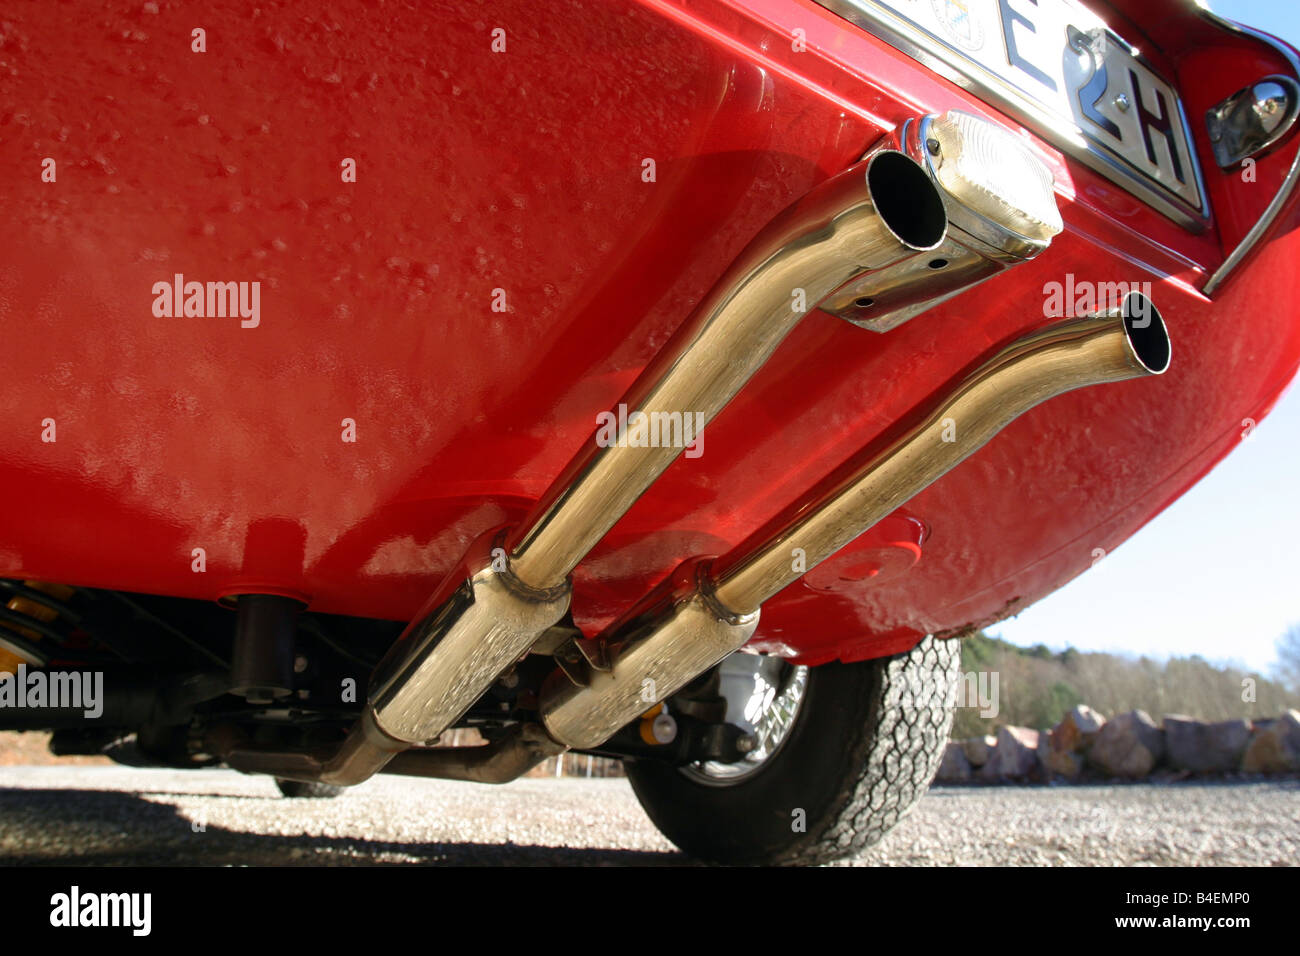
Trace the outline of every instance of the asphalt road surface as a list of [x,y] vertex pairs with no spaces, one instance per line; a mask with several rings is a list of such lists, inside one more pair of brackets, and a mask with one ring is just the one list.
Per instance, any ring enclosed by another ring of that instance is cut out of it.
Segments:
[[[659,835],[639,807],[625,779],[525,779],[499,788],[443,781],[379,777],[333,800],[290,800],[280,796],[272,781],[224,770],[178,771],[106,767],[0,767],[0,864],[251,864],[680,865],[691,862]],[[1300,779],[1267,782],[1177,783],[1115,786],[936,788],[885,841],[850,862],[859,865],[1293,865],[1300,861]]]

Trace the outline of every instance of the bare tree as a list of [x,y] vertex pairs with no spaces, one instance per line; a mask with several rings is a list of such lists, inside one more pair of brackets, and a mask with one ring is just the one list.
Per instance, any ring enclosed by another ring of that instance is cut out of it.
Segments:
[[1275,643],[1275,650],[1277,657],[1275,672],[1278,680],[1294,692],[1300,693],[1300,624],[1291,626]]
[[1109,718],[1135,708],[1144,710],[1158,721],[1164,714],[1185,714],[1206,721],[1270,718],[1288,708],[1300,709],[1300,624],[1295,624],[1277,643],[1277,660],[1271,678],[1229,665],[1212,663],[1198,656],[1175,657],[1162,661],[1101,652],[1071,650],[1056,654],[1023,649],[983,634],[968,638],[963,646],[963,670],[967,672],[997,672],[1000,677],[998,715],[984,718],[966,701],[956,712],[951,735],[956,739],[991,733],[1006,724],[1043,728],[1053,726],[1072,705],[1082,701]]

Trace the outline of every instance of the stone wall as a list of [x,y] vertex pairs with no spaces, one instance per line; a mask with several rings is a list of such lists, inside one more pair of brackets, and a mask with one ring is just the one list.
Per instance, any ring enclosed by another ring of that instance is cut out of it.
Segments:
[[1165,715],[1159,724],[1141,709],[1123,713],[1109,720],[1088,706],[1077,706],[1056,727],[1045,731],[1009,726],[1000,728],[997,735],[948,742],[936,783],[977,783],[1071,781],[1102,778],[1140,779],[1152,774],[1300,773],[1300,711],[1289,710],[1273,720],[1204,722],[1182,715]]

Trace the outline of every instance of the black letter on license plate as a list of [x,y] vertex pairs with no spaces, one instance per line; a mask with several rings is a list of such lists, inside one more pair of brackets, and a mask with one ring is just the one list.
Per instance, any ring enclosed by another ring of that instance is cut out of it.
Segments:
[[1186,183],[1173,130],[1172,116],[1167,108],[1163,94],[1158,89],[1154,90],[1157,104],[1160,110],[1159,116],[1151,112],[1145,106],[1138,76],[1133,70],[1129,70],[1135,106],[1148,158],[1153,165],[1158,165],[1150,133],[1152,129],[1165,136],[1175,175],[1179,183]]
[[1096,106],[1105,96],[1108,84],[1108,75],[1103,54],[1093,49],[1093,38],[1071,25],[1067,25],[1067,35],[1069,44],[1076,52],[1089,54],[1092,63],[1093,71],[1087,82],[1077,93],[1077,98],[1084,115],[1122,143],[1123,137],[1118,125],[1097,110]]
[[[1022,14],[1012,9],[1009,4],[1009,0],[999,0],[1004,41],[1009,64],[1020,69],[1054,91],[1058,88],[1055,81],[1048,75],[1019,54],[1014,37],[1014,27],[1016,23],[1023,24],[1030,33],[1037,33],[1034,23]],[[1037,7],[1039,0],[1029,0]]]

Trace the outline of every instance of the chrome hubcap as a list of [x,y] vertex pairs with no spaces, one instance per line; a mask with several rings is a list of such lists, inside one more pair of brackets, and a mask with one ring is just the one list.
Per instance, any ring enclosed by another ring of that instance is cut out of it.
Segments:
[[783,745],[795,720],[806,689],[808,668],[792,665],[780,658],[759,656],[737,652],[726,658],[720,666],[720,692],[727,701],[726,721],[737,726],[755,738],[757,746],[741,760],[734,763],[696,762],[680,769],[688,777],[710,785],[730,785],[750,776],[759,770]]

